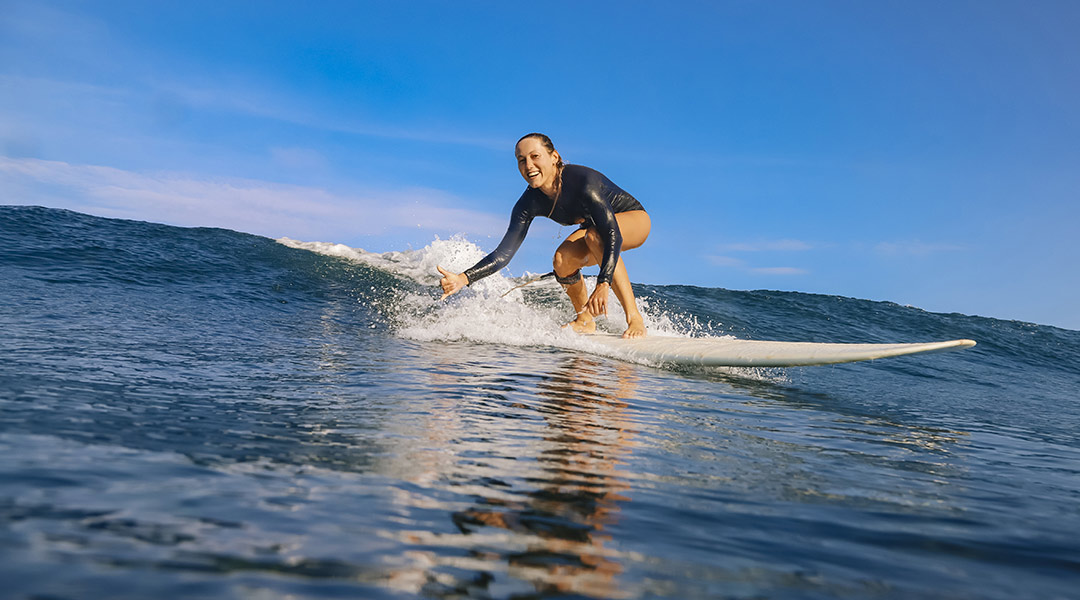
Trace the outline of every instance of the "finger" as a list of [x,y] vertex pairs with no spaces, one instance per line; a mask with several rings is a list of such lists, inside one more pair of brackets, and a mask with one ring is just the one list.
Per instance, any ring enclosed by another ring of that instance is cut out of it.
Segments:
[[440,266],[438,264],[436,267],[439,272],[444,276],[446,276],[450,275],[450,272],[449,272]]

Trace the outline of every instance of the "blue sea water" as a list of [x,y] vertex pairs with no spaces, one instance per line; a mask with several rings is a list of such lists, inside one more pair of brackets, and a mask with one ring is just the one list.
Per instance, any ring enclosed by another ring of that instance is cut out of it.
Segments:
[[439,240],[417,251],[379,254],[327,243],[274,240],[222,229],[186,228],[102,218],[47,208],[3,206],[0,217],[0,597],[28,598],[1077,598],[1080,591],[1080,332],[832,296],[671,286],[635,285],[652,331],[676,335],[815,341],[896,342],[973,338],[980,343],[970,350],[835,366],[788,369],[705,369],[646,364],[598,354],[559,326],[572,312],[557,287],[545,281],[507,294],[518,281],[496,275],[439,304],[433,265],[467,266],[483,252],[463,239]]

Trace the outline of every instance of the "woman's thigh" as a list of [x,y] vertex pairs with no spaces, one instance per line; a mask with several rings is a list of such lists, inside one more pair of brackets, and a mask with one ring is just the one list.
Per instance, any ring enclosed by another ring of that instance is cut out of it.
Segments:
[[590,252],[585,237],[588,230],[584,229],[578,229],[571,233],[560,245],[556,251],[556,260],[569,264],[575,265],[574,269],[579,266],[587,266],[590,259]]
[[[651,220],[648,214],[642,210],[619,213],[615,214],[623,241],[621,250],[625,251],[639,247],[646,241],[651,229]],[[557,257],[568,263],[580,264],[580,266],[591,266],[597,264],[595,259],[590,251],[586,235],[592,235],[598,244],[599,239],[595,228],[591,227],[587,229],[579,229],[570,234],[560,245],[556,252]]]
[[622,245],[621,250],[625,251],[639,247],[645,242],[651,230],[651,220],[647,212],[643,210],[634,210],[615,214],[622,238]]

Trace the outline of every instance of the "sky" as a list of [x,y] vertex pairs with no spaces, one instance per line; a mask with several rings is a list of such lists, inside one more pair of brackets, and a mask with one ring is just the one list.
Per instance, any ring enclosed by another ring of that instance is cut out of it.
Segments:
[[[512,206],[525,187],[512,156],[515,140],[531,131],[548,133],[566,161],[596,168],[641,201],[654,221],[649,241],[624,257],[634,283],[799,291],[896,302],[936,312],[956,312],[1080,329],[1080,24],[1080,3],[1072,0],[678,1],[428,2],[116,1],[0,0],[0,204],[50,206],[98,215],[189,226],[216,226],[268,236],[342,243],[376,252],[417,248],[458,234],[490,250],[504,233]],[[512,275],[547,272],[554,249],[571,230],[539,218],[509,269]]]

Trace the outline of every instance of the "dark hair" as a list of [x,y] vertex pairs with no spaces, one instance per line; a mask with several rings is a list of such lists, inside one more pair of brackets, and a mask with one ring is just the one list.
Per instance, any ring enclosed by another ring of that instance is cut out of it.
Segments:
[[[545,148],[551,153],[556,152],[553,143],[549,136],[538,132],[534,132],[525,135],[520,138],[515,146],[525,139],[532,138],[538,139]],[[555,199],[559,197],[561,190],[561,185],[562,171],[565,166],[560,154],[557,164],[556,162],[557,174],[555,184]]]

